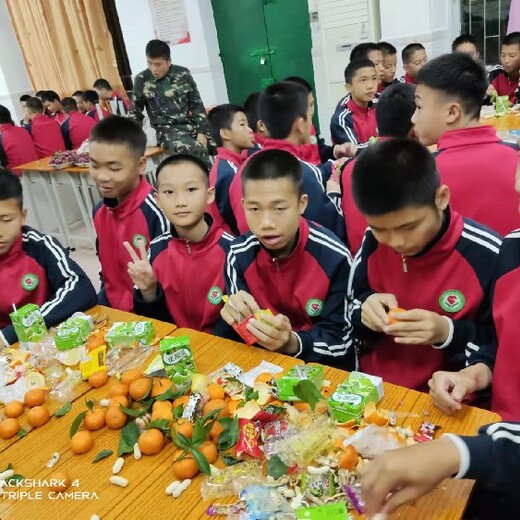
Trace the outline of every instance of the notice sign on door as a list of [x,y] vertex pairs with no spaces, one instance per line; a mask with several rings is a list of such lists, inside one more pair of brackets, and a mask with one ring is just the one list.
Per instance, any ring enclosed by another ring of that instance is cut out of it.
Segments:
[[184,0],[149,0],[152,16],[155,34],[157,38],[166,42],[171,46],[190,42],[190,36]]

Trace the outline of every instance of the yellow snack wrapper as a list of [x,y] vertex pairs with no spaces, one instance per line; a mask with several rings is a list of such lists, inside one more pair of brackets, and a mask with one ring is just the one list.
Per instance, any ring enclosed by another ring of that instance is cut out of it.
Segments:
[[80,362],[79,366],[82,378],[85,380],[89,378],[93,374],[99,371],[107,371],[106,362],[106,345],[103,345],[87,353],[87,356],[85,360]]

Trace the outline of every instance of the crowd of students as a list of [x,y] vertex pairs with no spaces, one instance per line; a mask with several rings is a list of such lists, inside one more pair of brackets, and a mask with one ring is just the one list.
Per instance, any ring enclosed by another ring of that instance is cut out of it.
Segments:
[[339,101],[331,120],[332,147],[326,144],[313,127],[314,99],[311,85],[301,77],[290,77],[248,97],[243,107],[229,103],[212,108],[207,125],[218,150],[211,172],[202,158],[182,153],[168,157],[157,168],[155,189],[144,179],[146,136],[136,121],[115,115],[96,122],[96,103],[114,97],[106,80],[97,80],[94,91],[77,92],[62,100],[52,91],[22,100],[30,132],[14,125],[6,108],[0,107],[2,161],[9,168],[23,160],[18,149],[31,150],[35,158],[51,154],[57,145],[75,148],[88,135],[92,177],[103,199],[93,212],[101,271],[101,289],[96,298],[90,281],[55,240],[25,226],[20,180],[5,169],[0,171],[0,267],[7,281],[0,290],[0,337],[7,345],[17,340],[8,319],[12,304],[38,303],[49,326],[96,302],[240,341],[232,326],[254,314],[247,327],[261,347],[350,370],[356,367],[405,387],[429,391],[436,405],[447,414],[459,410],[464,399],[482,405],[492,384],[492,409],[508,420],[520,420],[520,392],[515,341],[516,290],[520,263],[518,200],[520,177],[515,181],[519,149],[498,139],[493,127],[478,124],[481,106],[495,92],[515,100],[520,68],[520,33],[511,33],[503,40],[501,69],[493,68],[488,79],[473,36],[464,34],[453,42],[453,52],[429,61],[423,46],[414,42],[402,51],[404,78],[396,80],[396,49],[389,43],[364,43],[354,49],[345,71],[347,95]]

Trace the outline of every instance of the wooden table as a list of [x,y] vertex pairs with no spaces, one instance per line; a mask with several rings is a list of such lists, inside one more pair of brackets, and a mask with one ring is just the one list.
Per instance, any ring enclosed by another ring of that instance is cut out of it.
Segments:
[[[56,471],[65,470],[73,480],[77,479],[79,486],[68,491],[91,493],[75,500],[0,499],[0,520],[23,520],[47,517],[58,520],[70,518],[89,519],[92,514],[97,514],[103,519],[146,520],[154,518],[194,519],[207,518],[206,509],[211,502],[201,500],[199,476],[178,500],[165,495],[164,490],[174,479],[170,468],[174,451],[171,441],[158,455],[145,457],[139,461],[129,456],[121,473],[130,483],[125,489],[108,484],[116,454],[93,465],[92,460],[103,449],[117,450],[119,432],[106,429],[94,433],[95,447],[85,455],[74,455],[70,452],[68,431],[75,416],[85,409],[84,399],[101,399],[107,395],[107,387],[88,389],[84,385],[73,403],[71,412],[62,418],[53,417],[45,426],[14,442],[0,441],[0,470],[12,462],[16,472],[27,478],[44,480]],[[245,370],[251,369],[264,359],[287,369],[302,362],[297,359],[247,346],[187,329],[174,330],[172,325],[156,323],[157,335],[168,334],[174,335],[189,334],[199,373],[208,373],[219,368],[228,361],[233,361]],[[418,415],[400,422],[415,429],[426,419],[443,426],[443,431],[474,434],[481,425],[499,420],[497,415],[467,406],[452,419],[443,415],[435,409],[427,395],[385,383],[385,395],[380,407]],[[414,519],[460,519],[473,485],[470,481],[447,481],[437,491],[396,514],[391,518]],[[327,367],[325,375],[335,385],[346,377],[346,372]],[[138,316],[105,309],[111,320],[130,319],[138,320]],[[60,462],[52,469],[48,469],[45,465],[55,450],[61,454]],[[20,488],[22,490],[36,493],[36,489]],[[50,408],[54,411],[58,406],[51,403]],[[41,489],[46,497],[47,489]]]
[[[58,225],[59,234],[64,246],[70,249],[74,249],[75,241],[89,241],[91,246],[95,248],[95,233],[92,221],[92,212],[94,204],[99,198],[99,194],[95,185],[91,180],[88,167],[80,167],[74,166],[62,169],[57,169],[48,164],[52,157],[46,157],[14,168],[15,171],[21,171],[24,185],[24,195],[27,199],[31,210],[41,231],[53,234],[52,230],[44,230],[43,222],[38,204],[43,193],[49,204],[50,209]],[[71,186],[81,215],[81,220],[87,231],[87,237],[73,234],[70,223],[66,217],[59,190],[60,185]],[[163,153],[163,148],[155,146],[146,148],[145,157],[156,165]],[[151,172],[147,171],[147,177],[153,176]]]
[[503,116],[496,116],[492,118],[485,119],[481,117],[480,123],[483,125],[490,125],[494,126],[497,131],[502,131],[515,130],[520,129],[520,113],[509,113]]

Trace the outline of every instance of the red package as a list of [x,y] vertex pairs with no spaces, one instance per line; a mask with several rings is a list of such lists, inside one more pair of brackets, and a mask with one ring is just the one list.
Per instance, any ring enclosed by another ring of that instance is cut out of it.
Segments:
[[283,438],[289,433],[293,433],[292,429],[289,426],[288,420],[283,419],[275,420],[268,423],[263,427],[262,432],[262,440],[265,442],[278,439]]
[[423,422],[417,433],[413,437],[416,442],[421,443],[430,441],[434,439],[435,435],[437,429],[440,429],[440,426],[434,424],[429,422]]
[[241,457],[244,454],[256,459],[260,459],[263,456],[259,446],[259,431],[254,421],[247,419],[238,419],[239,429],[239,438],[236,447],[236,451],[237,457]]
[[258,338],[247,329],[247,325],[250,320],[254,318],[254,315],[249,315],[240,322],[233,324],[233,329],[237,332],[247,345],[251,346],[258,341]]

